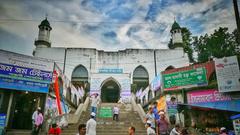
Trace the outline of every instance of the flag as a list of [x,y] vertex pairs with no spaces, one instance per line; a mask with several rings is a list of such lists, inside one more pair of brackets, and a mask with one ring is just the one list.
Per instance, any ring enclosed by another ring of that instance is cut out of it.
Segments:
[[58,74],[55,70],[54,73],[56,75],[55,80],[54,86],[55,90],[56,99],[58,111],[61,116],[62,113],[60,101],[60,94],[59,89],[58,78]]
[[84,89],[81,85],[82,97],[83,97],[85,93]]

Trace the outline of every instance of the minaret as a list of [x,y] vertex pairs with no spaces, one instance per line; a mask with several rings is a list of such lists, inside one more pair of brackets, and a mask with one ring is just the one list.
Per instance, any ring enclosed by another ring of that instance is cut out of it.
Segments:
[[36,47],[36,48],[47,47],[51,47],[51,43],[49,39],[50,39],[50,31],[52,30],[52,26],[51,28],[49,21],[48,22],[47,18],[45,18],[38,27],[39,29],[38,39],[34,41],[36,42],[34,43]]
[[178,44],[182,44],[183,42],[182,37],[181,28],[177,22],[175,20],[173,24],[170,32],[171,32],[172,39],[172,43],[173,45]]

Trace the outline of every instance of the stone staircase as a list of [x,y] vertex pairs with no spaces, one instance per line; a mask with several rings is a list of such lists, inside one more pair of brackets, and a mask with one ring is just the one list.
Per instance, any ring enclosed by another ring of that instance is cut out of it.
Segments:
[[[101,117],[97,116],[97,135],[127,135],[129,126],[134,126],[136,129],[136,134],[139,135],[146,135],[146,130],[137,112],[132,111],[131,104],[127,104],[129,105],[122,105],[120,106],[120,110],[119,121],[117,122],[112,120],[112,117],[108,118],[99,118]],[[76,135],[78,127],[79,124],[83,123],[87,124],[86,123],[90,116],[90,107],[88,107],[87,111],[82,113],[82,114],[78,123],[78,124],[71,125],[70,124],[68,128],[64,129],[61,135]],[[105,107],[111,107],[111,108],[116,104],[114,103],[102,103],[100,107],[98,108]]]

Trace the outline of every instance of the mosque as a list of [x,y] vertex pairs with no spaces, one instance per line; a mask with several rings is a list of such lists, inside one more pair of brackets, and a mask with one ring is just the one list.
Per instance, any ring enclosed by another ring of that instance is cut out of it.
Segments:
[[[114,51],[110,51],[98,50],[94,48],[79,48],[57,47],[51,47],[50,37],[50,33],[52,28],[47,18],[41,22],[42,23],[38,26],[39,30],[38,38],[34,43],[36,47],[33,52],[34,57],[40,57],[54,60],[56,64],[60,67],[63,72],[72,82],[76,86],[83,86],[87,92],[94,93],[99,93],[101,97],[102,102],[116,102],[120,97],[125,100],[129,100],[131,95],[131,86],[136,86],[136,89],[146,88],[149,84],[160,72],[165,70],[168,68],[176,68],[185,66],[189,65],[189,61],[187,56],[181,47],[177,47],[174,49],[134,49],[136,48]],[[170,31],[172,38],[173,44],[178,43],[182,43],[182,39],[181,28],[175,20]],[[157,94],[152,91],[152,95]]]

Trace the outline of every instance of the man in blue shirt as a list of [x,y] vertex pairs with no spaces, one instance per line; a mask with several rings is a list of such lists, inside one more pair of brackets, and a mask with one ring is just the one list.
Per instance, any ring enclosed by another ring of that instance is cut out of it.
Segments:
[[157,120],[161,118],[160,117],[158,113],[157,104],[157,102],[154,102],[153,105],[153,112],[155,116],[156,121]]

